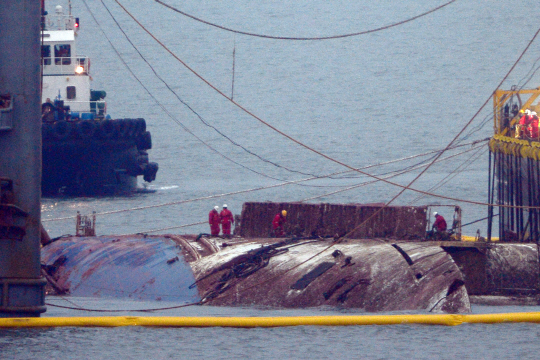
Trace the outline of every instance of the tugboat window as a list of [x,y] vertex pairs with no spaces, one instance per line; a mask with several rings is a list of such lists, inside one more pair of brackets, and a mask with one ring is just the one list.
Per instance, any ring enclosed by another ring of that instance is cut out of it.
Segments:
[[41,50],[41,56],[43,61],[43,65],[51,65],[51,50],[50,45],[42,45]]
[[70,65],[71,63],[71,49],[70,45],[66,44],[58,44],[54,46],[55,52],[55,64],[58,65]]
[[67,86],[66,90],[67,94],[67,99],[75,99],[76,97],[76,87],[74,86]]

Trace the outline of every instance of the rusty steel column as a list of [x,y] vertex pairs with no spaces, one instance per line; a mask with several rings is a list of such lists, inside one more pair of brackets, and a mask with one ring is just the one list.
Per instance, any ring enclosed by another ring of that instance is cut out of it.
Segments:
[[46,281],[42,278],[40,270],[40,193],[41,171],[41,117],[40,100],[41,92],[40,45],[41,2],[34,0],[0,0],[0,176],[0,317],[21,316],[36,316],[45,311],[44,300],[44,288]]

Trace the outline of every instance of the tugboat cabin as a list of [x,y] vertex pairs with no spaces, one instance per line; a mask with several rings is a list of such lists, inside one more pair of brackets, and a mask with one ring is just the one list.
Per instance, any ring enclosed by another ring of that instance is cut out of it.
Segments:
[[55,101],[63,101],[63,106],[69,108],[75,117],[79,113],[92,113],[102,117],[105,113],[105,91],[91,91],[90,86],[90,58],[76,54],[76,39],[79,26],[79,20],[71,15],[65,15],[62,6],[58,5],[55,9],[55,14],[43,17],[42,45],[41,49],[42,57],[43,86],[42,95],[42,103],[51,103]]

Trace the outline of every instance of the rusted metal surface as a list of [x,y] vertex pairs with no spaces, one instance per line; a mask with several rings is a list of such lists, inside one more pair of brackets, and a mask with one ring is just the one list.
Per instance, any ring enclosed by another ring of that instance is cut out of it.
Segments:
[[452,258],[440,247],[417,243],[398,244],[397,248],[388,243],[371,240],[351,240],[331,246],[331,241],[293,240],[277,243],[275,239],[259,239],[246,243],[227,247],[220,252],[203,258],[191,264],[198,280],[197,285],[201,298],[213,305],[250,305],[295,308],[321,306],[332,306],[358,308],[369,311],[420,310],[460,313],[470,311],[470,306],[462,275]]
[[535,244],[484,243],[478,242],[446,242],[441,245],[452,257],[459,267],[463,274],[469,295],[484,296],[516,296],[525,297],[529,295],[540,295],[538,248]]
[[498,244],[492,246],[486,253],[486,280],[489,285],[491,294],[534,294],[539,292],[539,267],[538,258],[539,254],[536,244]]
[[95,210],[92,216],[86,215],[81,215],[79,211],[77,211],[76,222],[76,236],[96,236],[95,230],[96,220]]
[[187,302],[199,300],[196,290],[189,289],[189,285],[195,281],[191,268],[184,259],[183,250],[176,242],[164,236],[153,236],[133,235],[131,236],[70,237],[60,239],[42,248],[42,261],[47,272],[55,282],[57,287],[68,290],[70,294],[78,296],[95,296],[124,297],[136,299],[163,300]]
[[[341,204],[320,204],[257,202],[249,202],[243,204],[240,235],[247,238],[262,238],[272,236],[272,219],[282,210],[287,210],[287,221],[284,227],[285,233],[300,236],[316,236],[327,237],[347,235],[348,238],[372,238],[419,239],[425,238],[425,234],[427,222],[426,215],[427,207],[395,206],[386,207],[381,210],[382,205],[378,204],[367,205],[351,204],[347,205]],[[358,228],[356,227],[368,219],[366,224]],[[380,210],[373,218],[369,218]]]
[[536,245],[450,242],[421,242],[374,239],[343,239],[337,243],[331,238],[244,238],[224,239],[199,235],[166,235],[158,236],[130,235],[132,236],[76,237],[63,238],[43,247],[42,253],[45,275],[56,292],[84,296],[102,296],[129,297],[136,299],[159,299],[185,302],[202,300],[209,305],[244,306],[249,305],[292,308],[327,306],[354,308],[370,311],[414,310],[457,313],[470,312],[469,295],[515,295],[528,296],[538,294],[538,250]]
[[418,310],[456,312],[469,312],[470,308],[461,273],[451,258],[441,247],[422,243],[389,243],[379,240],[361,240],[347,239],[337,244],[330,239],[252,239],[238,238],[227,240],[190,235],[173,235],[155,236],[134,235],[118,237],[69,237],[58,240],[44,247],[42,251],[45,271],[57,291],[65,291],[76,296],[106,296],[183,301],[197,301],[202,299],[209,305],[296,307],[332,306],[363,309],[369,311]]

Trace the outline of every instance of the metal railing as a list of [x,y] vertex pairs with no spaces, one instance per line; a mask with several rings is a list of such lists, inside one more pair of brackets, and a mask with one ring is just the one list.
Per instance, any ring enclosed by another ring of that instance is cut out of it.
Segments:
[[64,106],[69,106],[72,113],[75,112],[82,112],[93,113],[97,115],[106,115],[106,100],[88,101],[82,101],[64,100]]
[[42,18],[43,25],[45,30],[76,30],[75,23],[76,25],[76,21],[74,16],[61,13],[56,13],[54,14],[50,14]]

